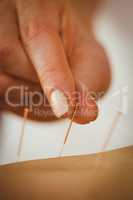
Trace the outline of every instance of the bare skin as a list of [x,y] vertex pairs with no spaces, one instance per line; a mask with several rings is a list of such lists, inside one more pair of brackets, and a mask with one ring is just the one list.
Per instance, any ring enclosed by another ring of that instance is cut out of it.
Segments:
[[26,200],[30,199],[35,200],[42,200],[46,199],[51,200],[91,200],[101,200],[105,199],[112,200],[118,199],[121,200],[132,200],[133,198],[133,147],[129,147],[118,150],[115,150],[111,152],[86,156],[73,157],[44,160],[33,161],[9,165],[3,166],[0,167],[0,196],[2,200]]
[[[77,99],[75,103],[79,103],[78,114],[74,120],[79,123],[88,123],[91,121],[95,120],[98,114],[98,109],[94,99],[84,101],[89,91],[90,92],[106,92],[109,86],[110,80],[109,62],[104,49],[96,39],[93,29],[93,20],[96,15],[96,11],[100,1],[84,0],[63,1],[61,0],[5,0],[0,2],[0,69],[2,70],[0,74],[0,94],[2,98],[8,86],[23,84],[29,86],[29,90],[34,90],[35,87],[37,91],[42,91],[44,95],[48,100],[53,111],[52,117],[56,116],[55,110],[51,101],[51,95],[52,91],[57,89],[61,91],[65,94],[69,94],[69,107],[71,108],[73,93],[77,92],[82,97]],[[5,102],[1,99],[1,107],[6,107]],[[87,113],[85,117],[83,113]],[[15,94],[14,100],[15,101],[16,96]]]

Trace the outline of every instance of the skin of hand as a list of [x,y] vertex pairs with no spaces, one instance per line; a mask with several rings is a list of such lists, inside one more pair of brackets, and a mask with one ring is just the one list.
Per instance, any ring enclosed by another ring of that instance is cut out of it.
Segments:
[[35,200],[42,200],[46,199],[51,200],[91,200],[102,200],[104,199],[113,200],[117,199],[122,200],[133,200],[133,172],[132,174],[133,166],[133,147],[129,147],[109,152],[86,156],[82,156],[62,158],[43,160],[33,161],[8,165],[0,167],[0,196],[2,200],[15,200],[19,199],[26,200],[30,199]]
[[[78,112],[74,120],[75,121],[82,124],[87,123],[96,119],[98,114],[98,109],[96,103],[97,95],[105,93],[109,86],[111,77],[110,74],[109,62],[104,49],[96,39],[93,29],[93,23],[99,1],[85,0],[84,1],[76,0],[71,1],[67,0],[5,0],[0,3],[0,22],[1,26],[0,33],[0,70],[1,68],[0,81],[1,87],[0,91],[1,97],[7,88],[12,85],[20,85],[25,84],[31,89],[37,88],[37,91],[43,90],[44,96],[47,98],[52,110],[57,117],[66,116],[71,116],[71,112],[75,104],[78,104]],[[89,93],[93,93],[94,99]],[[5,104],[2,100],[1,106]]]

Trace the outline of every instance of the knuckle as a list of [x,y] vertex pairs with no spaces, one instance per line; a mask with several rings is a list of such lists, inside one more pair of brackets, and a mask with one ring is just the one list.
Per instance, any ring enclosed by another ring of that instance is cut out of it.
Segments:
[[23,39],[25,44],[27,44],[34,40],[43,33],[44,35],[44,32],[46,37],[46,33],[48,35],[53,35],[55,31],[51,28],[48,26],[47,26],[45,22],[42,21],[44,20],[33,19],[29,21],[26,25],[22,26],[22,31],[21,29]]
[[25,25],[23,26],[22,31],[23,36],[26,41],[24,42],[27,42],[32,39],[39,33],[40,29],[40,24],[35,20],[33,20],[31,21]]

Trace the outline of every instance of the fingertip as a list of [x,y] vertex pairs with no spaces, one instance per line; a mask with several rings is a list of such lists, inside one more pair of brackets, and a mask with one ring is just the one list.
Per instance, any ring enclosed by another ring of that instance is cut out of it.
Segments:
[[78,107],[76,114],[74,118],[74,122],[78,123],[79,124],[87,124],[96,120],[98,116],[98,107],[95,101],[93,100],[89,101],[91,100],[89,100],[86,105],[81,105],[81,103]]

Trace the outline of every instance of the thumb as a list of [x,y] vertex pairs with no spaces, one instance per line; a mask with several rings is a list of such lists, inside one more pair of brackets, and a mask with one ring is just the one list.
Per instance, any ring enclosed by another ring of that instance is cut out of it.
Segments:
[[65,54],[59,35],[48,30],[43,30],[37,34],[36,35],[29,43],[25,45],[26,50],[35,68],[37,73],[43,90],[45,94],[48,99],[53,111],[57,117],[60,117],[69,112],[70,106],[70,102],[72,95],[74,91],[74,82],[71,70],[70,70]]

